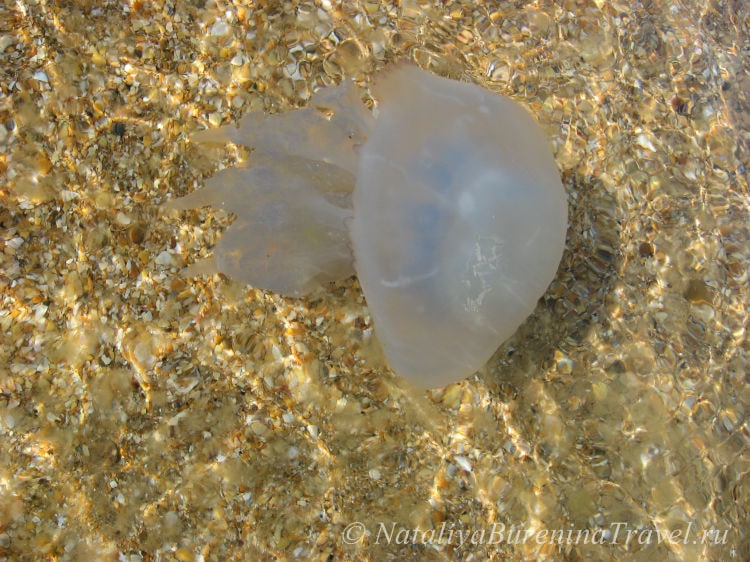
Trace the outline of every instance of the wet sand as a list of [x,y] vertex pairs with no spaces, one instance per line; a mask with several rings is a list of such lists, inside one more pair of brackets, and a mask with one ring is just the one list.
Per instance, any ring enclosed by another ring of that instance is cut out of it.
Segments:
[[[194,2],[139,2],[14,2],[0,8],[0,116],[0,560],[747,560],[750,556],[747,507],[750,503],[750,369],[748,336],[750,217],[747,172],[750,143],[749,12],[744,2],[535,2],[524,8],[504,1],[491,8],[456,2],[300,2]],[[248,156],[234,146],[204,150],[189,142],[190,133],[236,120],[251,110],[279,112],[302,106],[318,88],[353,77],[368,104],[373,74],[399,60],[512,97],[530,109],[548,134],[568,194],[570,219],[566,251],[556,278],[530,318],[478,374],[442,390],[416,391],[388,369],[378,350],[368,309],[354,277],[304,299],[286,299],[216,275],[184,279],[179,271],[209,253],[233,215],[212,209],[164,214],[161,203],[200,188],[209,175]]]

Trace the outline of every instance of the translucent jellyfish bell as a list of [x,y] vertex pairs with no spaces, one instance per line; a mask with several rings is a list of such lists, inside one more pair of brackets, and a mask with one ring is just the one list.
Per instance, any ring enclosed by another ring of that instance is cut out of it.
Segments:
[[376,81],[375,96],[380,102],[376,120],[364,107],[350,82],[315,95],[308,108],[270,117],[253,114],[241,120],[239,128],[225,127],[210,132],[211,140],[225,139],[259,148],[265,155],[257,167],[220,171],[205,188],[172,204],[180,209],[203,204],[227,206],[239,216],[216,248],[216,268],[253,285],[291,295],[302,295],[320,284],[356,272],[371,311],[376,332],[389,363],[396,372],[425,387],[439,387],[457,381],[477,371],[530,314],[555,274],[564,248],[567,220],[566,196],[544,134],[531,116],[519,104],[474,85],[440,78],[407,65],[386,72]]

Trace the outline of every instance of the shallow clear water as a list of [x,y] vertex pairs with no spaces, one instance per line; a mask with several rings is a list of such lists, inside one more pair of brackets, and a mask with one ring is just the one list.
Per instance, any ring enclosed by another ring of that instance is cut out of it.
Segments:
[[[0,557],[15,559],[221,559],[496,560],[747,559],[750,451],[748,356],[748,83],[748,9],[743,2],[536,2],[520,9],[514,1],[483,5],[409,2],[395,3],[199,3],[80,3],[62,8],[46,2],[18,2],[0,7],[7,29],[0,36],[0,324]],[[564,263],[535,313],[477,376],[438,392],[417,393],[385,369],[358,286],[352,278],[304,300],[283,299],[219,277],[183,279],[178,271],[216,242],[232,215],[205,210],[172,217],[158,213],[161,202],[192,191],[217,169],[249,157],[242,149],[196,150],[187,135],[256,110],[283,111],[303,104],[318,87],[354,77],[365,98],[373,72],[403,58],[441,75],[475,82],[529,106],[549,135],[569,198],[570,225]]]

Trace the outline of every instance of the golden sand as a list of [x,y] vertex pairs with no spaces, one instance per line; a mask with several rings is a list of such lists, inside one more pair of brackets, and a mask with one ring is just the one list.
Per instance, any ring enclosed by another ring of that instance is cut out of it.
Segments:
[[[680,560],[750,560],[750,379],[748,327],[750,246],[750,202],[747,179],[750,142],[750,12],[742,0],[469,2],[203,2],[55,2],[20,0],[0,4],[0,401],[0,560]],[[233,217],[207,209],[164,216],[158,205],[200,187],[206,176],[244,156],[240,149],[197,150],[188,134],[232,121],[253,110],[283,111],[305,104],[315,89],[353,77],[367,100],[373,73],[401,59],[454,79],[469,80],[527,105],[548,133],[568,193],[571,218],[566,252],[557,277],[532,316],[479,374],[440,391],[416,392],[386,368],[374,342],[372,322],[355,278],[303,300],[284,299],[217,276],[184,280],[179,271],[206,254]]]

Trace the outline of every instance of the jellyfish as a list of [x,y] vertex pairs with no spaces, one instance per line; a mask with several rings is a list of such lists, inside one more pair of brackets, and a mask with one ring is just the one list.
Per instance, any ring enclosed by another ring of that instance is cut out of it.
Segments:
[[564,249],[568,218],[566,197],[550,147],[540,126],[519,103],[475,85],[439,77],[410,65],[399,65],[376,76],[373,94],[378,103],[372,112],[365,107],[352,81],[318,91],[305,108],[274,115],[253,113],[230,125],[196,134],[195,142],[232,142],[254,148],[246,165],[221,171],[208,180],[205,187],[167,204],[171,208],[184,209],[207,205],[231,210],[238,217],[219,241],[210,260],[194,264],[189,273],[221,272],[259,288],[298,298],[326,284],[356,274],[371,313],[377,337],[392,371],[425,388],[438,388],[474,374],[531,313],[555,275]]

